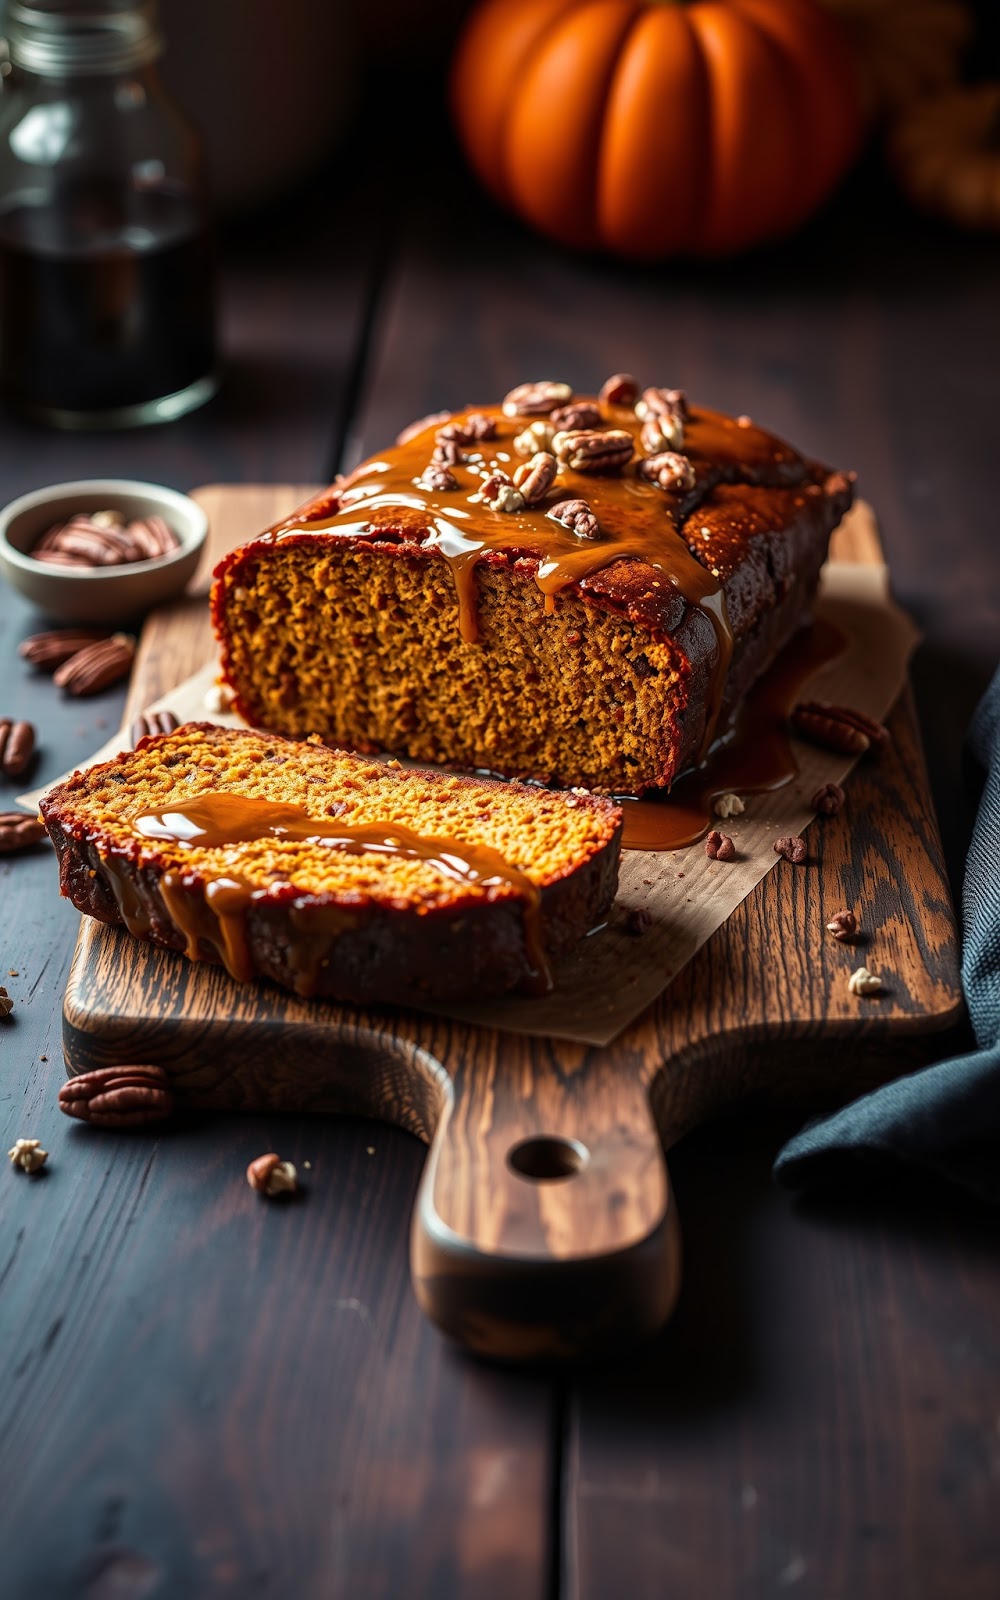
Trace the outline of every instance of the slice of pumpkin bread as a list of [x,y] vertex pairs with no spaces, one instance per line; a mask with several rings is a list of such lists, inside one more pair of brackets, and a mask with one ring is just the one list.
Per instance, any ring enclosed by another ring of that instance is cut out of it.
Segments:
[[194,959],[220,963],[238,980],[267,977],[298,993],[358,1002],[418,1003],[548,985],[551,959],[567,950],[607,913],[616,890],[621,831],[621,810],[607,800],[510,783],[417,770],[255,732],[191,723],[72,777],[44,798],[41,810],[59,858],[61,890],[83,912]]

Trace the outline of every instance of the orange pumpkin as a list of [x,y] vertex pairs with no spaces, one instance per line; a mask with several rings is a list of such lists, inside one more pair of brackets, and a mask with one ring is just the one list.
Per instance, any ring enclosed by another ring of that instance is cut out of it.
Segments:
[[853,61],[834,20],[809,0],[519,0],[482,0],[460,38],[452,73],[454,116],[471,164],[495,196],[546,234],[571,247],[605,249],[635,258],[734,252],[793,230],[816,208],[843,174],[858,145],[861,122]]

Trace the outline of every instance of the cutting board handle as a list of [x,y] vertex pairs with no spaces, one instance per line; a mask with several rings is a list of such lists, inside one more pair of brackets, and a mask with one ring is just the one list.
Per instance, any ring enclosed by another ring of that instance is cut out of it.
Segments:
[[546,1075],[524,1071],[524,1041],[501,1037],[494,1062],[452,1073],[422,1180],[412,1224],[411,1263],[415,1292],[424,1310],[445,1332],[481,1355],[516,1361],[597,1355],[647,1337],[667,1320],[676,1298],[680,1280],[680,1238],[663,1150],[643,1083],[600,1059],[606,1053],[532,1040],[533,1047],[557,1058]]

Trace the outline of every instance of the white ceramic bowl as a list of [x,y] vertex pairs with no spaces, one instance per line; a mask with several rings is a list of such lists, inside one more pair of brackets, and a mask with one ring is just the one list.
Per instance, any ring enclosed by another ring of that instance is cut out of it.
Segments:
[[[112,624],[127,621],[180,594],[195,572],[207,534],[207,516],[191,498],[169,488],[128,480],[100,479],[63,483],[22,495],[0,512],[0,570],[9,583],[41,610],[56,619],[82,623]],[[31,559],[29,552],[48,527],[79,512],[106,510],[118,510],[128,519],[159,514],[181,539],[178,548],[164,557],[101,568],[61,568]]]

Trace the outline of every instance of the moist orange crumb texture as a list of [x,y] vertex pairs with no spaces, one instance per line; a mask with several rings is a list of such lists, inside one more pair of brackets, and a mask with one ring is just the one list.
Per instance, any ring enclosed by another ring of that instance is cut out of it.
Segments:
[[307,538],[248,550],[246,562],[224,577],[229,677],[251,722],[301,737],[312,733],[353,748],[382,748],[428,762],[447,762],[622,793],[671,772],[676,722],[687,701],[687,662],[669,641],[657,640],[626,618],[597,610],[576,595],[560,595],[551,614],[531,572],[480,563],[474,575],[480,639],[466,643],[457,627],[455,581],[444,562],[418,550],[356,548]]
[[159,874],[174,872],[208,881],[236,872],[249,889],[271,890],[281,900],[304,894],[358,905],[375,898],[382,906],[427,910],[461,901],[517,899],[511,884],[458,884],[430,862],[372,853],[346,854],[306,840],[267,838],[211,847],[140,838],[133,829],[142,816],[178,810],[199,795],[229,793],[298,807],[321,823],[402,825],[420,836],[488,846],[540,888],[555,882],[608,845],[621,825],[618,808],[592,799],[402,769],[313,745],[294,745],[281,739],[193,724],[69,780],[46,803],[46,810],[68,833],[91,844],[101,858],[116,855]]

